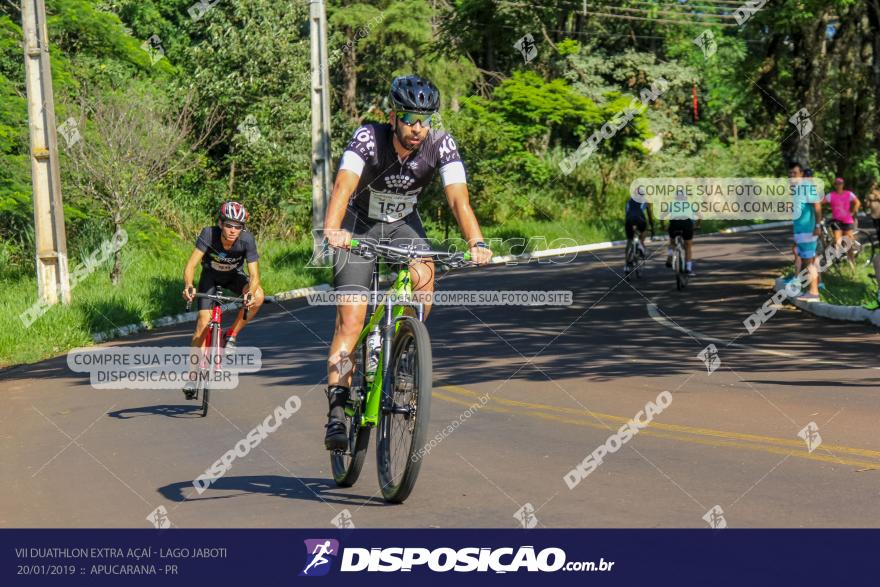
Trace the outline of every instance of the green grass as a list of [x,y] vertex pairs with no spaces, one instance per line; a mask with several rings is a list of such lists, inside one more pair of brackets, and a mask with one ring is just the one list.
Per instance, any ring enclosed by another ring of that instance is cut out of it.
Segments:
[[[820,295],[821,301],[831,304],[845,306],[860,306],[875,299],[877,294],[877,283],[874,277],[874,270],[872,265],[866,262],[865,254],[858,256],[855,267],[850,267],[848,263],[844,261],[836,264],[821,274],[821,281],[824,285],[824,289],[820,289]],[[788,277],[794,275],[794,265],[789,265],[784,275]]]
[[[26,330],[18,316],[37,300],[37,287],[34,275],[20,276],[10,280],[0,293],[0,312],[7,317],[6,325],[0,332],[0,367],[38,361],[64,352],[72,348],[93,344],[92,334],[185,311],[185,303],[180,296],[183,288],[182,271],[194,246],[162,232],[147,232],[136,226],[129,230],[129,242],[122,250],[123,279],[118,287],[113,286],[109,276],[113,260],[106,262],[73,288],[71,305],[54,305]],[[259,243],[261,279],[264,290],[269,294],[329,281],[329,270],[305,268],[311,254],[311,242],[287,243],[269,241]],[[79,259],[71,261],[71,272],[80,263]]]
[[873,276],[874,271],[872,266],[860,262],[854,269],[844,262],[822,274],[822,279],[825,286],[824,292],[820,290],[822,302],[838,305],[860,306],[876,298],[877,288],[876,281]]

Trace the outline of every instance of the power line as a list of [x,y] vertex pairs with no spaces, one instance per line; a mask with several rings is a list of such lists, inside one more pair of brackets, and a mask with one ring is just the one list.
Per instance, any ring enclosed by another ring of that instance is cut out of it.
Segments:
[[[587,12],[588,16],[593,17],[649,22],[661,24],[667,24],[691,26],[704,26],[708,25],[733,28],[740,25],[731,23],[727,23],[700,21],[696,21],[680,19],[675,20],[659,18],[650,18],[626,15],[594,12]],[[529,8],[539,8],[547,10],[556,10],[554,7],[501,0],[494,0],[499,4]]]
[[[544,29],[549,33],[555,33],[583,37],[592,37],[599,36],[609,38],[629,38],[661,40],[669,38],[665,36],[653,35],[642,35],[626,33],[614,34],[602,31],[582,31],[578,32],[566,30],[550,29]],[[490,24],[496,27],[522,32],[522,27],[518,27],[495,23]],[[739,39],[743,42],[750,44],[763,44],[762,41],[743,39]],[[483,25],[488,26],[490,23],[477,23]]]
[[[736,18],[732,15],[700,14],[687,13],[680,11],[658,10],[654,11],[650,10],[635,8],[627,8],[617,6],[619,7],[614,7],[614,10],[640,14],[669,14],[685,16],[689,16],[697,18],[711,18],[732,20]],[[588,16],[594,13],[587,13]]]

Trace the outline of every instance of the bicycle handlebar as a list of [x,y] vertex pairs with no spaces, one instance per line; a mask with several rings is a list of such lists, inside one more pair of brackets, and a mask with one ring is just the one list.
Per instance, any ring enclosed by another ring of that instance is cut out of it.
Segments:
[[423,258],[429,258],[450,266],[460,266],[473,264],[470,253],[465,253],[418,249],[414,247],[401,247],[361,241],[357,239],[352,239],[349,244],[352,249],[362,253],[409,260]]
[[[244,302],[244,296],[236,297],[225,296],[216,294],[208,294],[196,292],[193,298],[202,298],[211,300],[220,303],[220,302],[229,303],[240,303]],[[264,303],[276,303],[277,299],[273,296],[264,296]],[[243,319],[248,320],[248,309],[245,305]],[[192,303],[191,299],[186,305],[186,310],[190,311]]]

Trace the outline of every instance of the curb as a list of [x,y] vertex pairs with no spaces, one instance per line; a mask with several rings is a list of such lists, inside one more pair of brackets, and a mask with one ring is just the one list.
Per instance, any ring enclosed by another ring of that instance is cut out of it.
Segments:
[[[860,306],[843,306],[825,303],[826,302],[805,302],[799,301],[795,298],[788,298],[787,301],[802,310],[817,316],[833,320],[841,321],[862,323],[867,322],[880,327],[880,311],[874,310],[868,310]],[[784,278],[777,278],[774,284],[774,290],[779,291],[785,288]]]
[[792,221],[780,221],[758,225],[748,225],[723,229],[718,233],[725,234],[730,234],[734,233],[747,232],[764,229],[777,228],[791,225]]
[[[195,321],[198,314],[196,310],[171,316],[167,316],[144,322],[131,324],[91,335],[95,343],[100,343],[115,338],[161,327]],[[329,284],[321,284],[316,286],[296,289],[283,292],[274,295],[277,301],[285,301],[305,297],[311,294],[331,289]],[[241,304],[232,303],[221,306],[223,311],[238,309]]]
[[[131,324],[91,335],[94,341],[98,343],[156,328],[195,321],[197,317],[197,312],[192,311],[170,316],[161,317],[150,321]],[[626,240],[595,243],[570,247],[551,249],[519,255],[494,256],[488,265],[496,265],[523,262],[550,257],[606,249],[626,245]],[[305,297],[311,294],[331,289],[330,284],[324,283],[315,286],[291,290],[274,294],[277,301],[286,301]],[[781,227],[792,223],[788,221],[728,228],[713,234],[725,234]],[[239,308],[239,304],[227,304],[222,307],[223,311]],[[652,241],[663,241],[666,237],[656,236],[648,239]]]

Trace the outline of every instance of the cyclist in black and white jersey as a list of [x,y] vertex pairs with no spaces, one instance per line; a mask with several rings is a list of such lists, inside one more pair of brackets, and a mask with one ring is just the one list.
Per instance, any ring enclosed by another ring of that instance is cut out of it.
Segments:
[[[453,137],[448,133],[430,128],[441,103],[439,90],[428,80],[412,75],[393,79],[389,97],[391,105],[390,122],[385,124],[367,124],[356,130],[342,157],[324,223],[324,235],[330,245],[338,249],[334,262],[334,284],[337,291],[368,291],[374,262],[352,252],[349,248],[351,238],[386,242],[394,246],[414,246],[427,249],[426,235],[416,207],[420,196],[439,170],[449,205],[467,243],[473,260],[481,264],[487,263],[493,255],[484,242],[478,222],[471,207],[465,170]],[[328,397],[330,410],[326,427],[325,445],[328,450],[344,450],[347,446],[344,407],[351,386],[353,351],[366,316],[367,304],[339,304],[337,308],[336,326],[328,357]],[[414,261],[410,266],[414,292],[432,292],[434,285],[434,265],[429,259]],[[425,316],[430,311],[430,303],[425,303]]]

